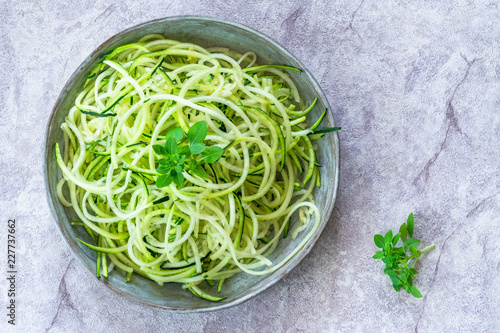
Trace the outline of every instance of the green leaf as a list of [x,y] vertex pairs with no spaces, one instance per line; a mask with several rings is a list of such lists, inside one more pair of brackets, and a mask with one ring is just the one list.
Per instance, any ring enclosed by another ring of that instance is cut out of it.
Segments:
[[180,166],[178,165],[174,168],[176,172],[176,173],[181,174],[182,174],[183,170],[184,169]]
[[380,259],[384,257],[384,255],[383,251],[377,251],[375,255],[371,258],[376,259]]
[[412,245],[409,249],[413,256],[415,256],[417,259],[420,255],[420,254],[418,250],[413,246]]
[[170,154],[174,154],[178,152],[178,147],[176,141],[175,143],[175,138],[171,137],[169,137],[166,142],[165,145],[165,150]]
[[385,245],[386,244],[391,244],[393,236],[392,231],[393,230],[389,230],[386,234],[384,238]]
[[183,139],[184,133],[180,127],[175,127],[173,128],[167,132],[166,137],[166,139],[173,137],[174,138],[176,143]]
[[223,149],[217,146],[209,146],[202,154],[202,158],[200,159],[204,160],[208,163],[212,163],[216,162],[219,158],[221,158],[224,153]]
[[392,245],[395,246],[399,240],[399,239],[401,235],[400,233],[399,233],[395,235],[392,240]]
[[389,276],[397,276],[397,275],[393,270],[389,268],[385,268],[384,270],[385,271],[383,272]]
[[188,130],[187,137],[191,145],[195,143],[201,143],[205,140],[207,133],[207,126],[205,121],[201,121],[196,123]]
[[382,258],[382,260],[388,267],[392,267],[392,261],[390,257],[385,256],[385,257]]
[[178,173],[176,172],[174,176],[173,176],[175,184],[178,186],[176,187],[182,188],[184,180],[184,175],[183,177],[182,173]]
[[196,160],[192,159],[190,160],[192,161],[190,161],[188,166],[190,170],[195,170],[198,164],[197,164]]
[[401,273],[400,279],[403,285],[407,284],[407,280],[408,276],[406,270],[405,273],[404,271],[402,275]]
[[161,155],[166,155],[166,152],[164,147],[160,145],[153,145],[153,149],[156,154]]
[[376,246],[380,248],[384,248],[385,243],[384,241],[384,237],[382,235],[376,234],[374,237],[374,241]]
[[396,286],[401,286],[402,284],[400,280],[399,278],[398,280],[398,277],[394,275],[391,275],[389,276],[393,284],[393,287],[396,289],[395,285]]
[[[158,161],[160,165],[169,165],[170,161],[164,158],[163,158]],[[162,145],[161,147],[164,149],[164,148]]]
[[422,294],[420,292],[416,287],[412,286],[411,285],[410,290],[411,294],[415,297],[418,298],[422,298]]
[[184,145],[186,146],[183,146],[178,149],[178,153],[179,155],[186,156],[186,157],[191,155],[190,148],[188,145]]
[[202,143],[195,143],[190,146],[190,148],[191,154],[196,155],[201,153],[206,149],[206,145]]
[[421,242],[422,241],[412,238],[408,238],[404,243],[405,247],[409,248],[412,247],[417,247]]
[[407,227],[406,223],[403,223],[400,228],[399,231],[400,235],[401,233],[401,238],[403,242],[406,241],[407,237]]
[[170,175],[162,175],[158,177],[156,181],[156,185],[158,188],[162,188],[167,186],[171,184],[173,179]]
[[207,174],[204,168],[200,165],[198,165],[193,171],[192,169],[193,174],[194,174],[202,178],[208,177],[207,176]]
[[159,173],[163,174],[167,174],[171,170],[171,166],[161,165],[155,170]]
[[409,234],[411,238],[412,237],[414,230],[414,217],[412,212],[408,217],[407,222],[408,235]]

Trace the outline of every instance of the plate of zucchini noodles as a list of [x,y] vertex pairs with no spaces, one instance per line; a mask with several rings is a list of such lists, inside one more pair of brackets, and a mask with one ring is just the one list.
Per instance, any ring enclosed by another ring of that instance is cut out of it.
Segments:
[[268,37],[241,25],[210,18],[194,17],[173,17],[145,23],[119,33],[95,50],[72,76],[61,93],[49,122],[45,155],[46,181],[48,200],[61,233],[75,255],[93,274],[114,291],[134,301],[170,311],[196,312],[225,308],[242,302],[270,286],[295,266],[310,251],[330,217],[336,195],[339,167],[338,134],[328,102],[314,78],[295,57]]

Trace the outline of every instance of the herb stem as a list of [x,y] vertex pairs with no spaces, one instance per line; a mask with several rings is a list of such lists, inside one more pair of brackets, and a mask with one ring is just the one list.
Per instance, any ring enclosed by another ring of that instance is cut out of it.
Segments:
[[419,251],[422,253],[426,252],[426,251],[430,250],[435,247],[435,244],[433,244]]

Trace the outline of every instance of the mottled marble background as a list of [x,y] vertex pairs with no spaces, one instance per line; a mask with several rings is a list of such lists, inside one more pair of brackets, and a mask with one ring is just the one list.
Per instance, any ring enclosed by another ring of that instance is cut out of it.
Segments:
[[[390,1],[367,0],[345,1],[234,1],[11,1],[1,0],[0,7],[0,213],[1,273],[6,270],[6,225],[8,218],[16,218],[18,242],[17,325],[14,329],[6,323],[6,279],[0,275],[0,332],[387,332],[500,332],[500,150],[500,8],[497,1]],[[218,17],[246,24],[272,37],[296,55],[320,82],[332,106],[337,123],[342,126],[340,187],[334,213],[322,237],[307,258],[279,283],[242,305],[218,312],[199,314],[172,314],[133,304],[113,294],[74,260],[58,231],[46,204],[41,166],[45,131],[50,111],[66,80],[93,49],[117,32],[150,19],[186,14]],[[410,212],[416,213],[416,234],[425,244],[436,243],[436,248],[419,263],[419,276],[415,283],[425,296],[421,300],[393,291],[380,263],[370,258],[376,249],[372,241],[374,234],[398,227]]]

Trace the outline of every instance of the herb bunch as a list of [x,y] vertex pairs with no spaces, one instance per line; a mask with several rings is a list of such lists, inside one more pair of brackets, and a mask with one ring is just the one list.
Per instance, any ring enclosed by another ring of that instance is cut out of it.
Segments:
[[[375,259],[381,259],[385,264],[384,273],[388,275],[392,282],[393,286],[396,291],[402,289],[411,294],[417,298],[421,298],[422,294],[413,284],[413,279],[417,273],[415,266],[419,257],[425,252],[433,248],[435,243],[419,251],[417,247],[421,242],[420,240],[413,238],[414,226],[414,217],[412,212],[408,217],[407,222],[402,224],[397,234],[393,236],[392,230],[390,230],[383,236],[377,233],[374,237],[375,244],[379,249],[373,257]],[[396,247],[400,239],[403,244],[401,247]]]
[[[205,121],[200,121],[191,126],[186,136],[180,127],[175,127],[168,131],[165,137],[166,141],[164,145],[153,145],[154,152],[162,157],[159,160],[159,165],[156,171],[161,174],[156,180],[156,186],[160,188],[168,186],[173,182],[179,187],[182,187],[184,181],[183,170],[192,174],[203,178],[208,176],[203,166],[207,163],[212,164],[222,157],[224,150],[217,146],[213,146],[207,147],[203,142],[207,135],[207,125]],[[189,144],[182,144],[187,137]]]

